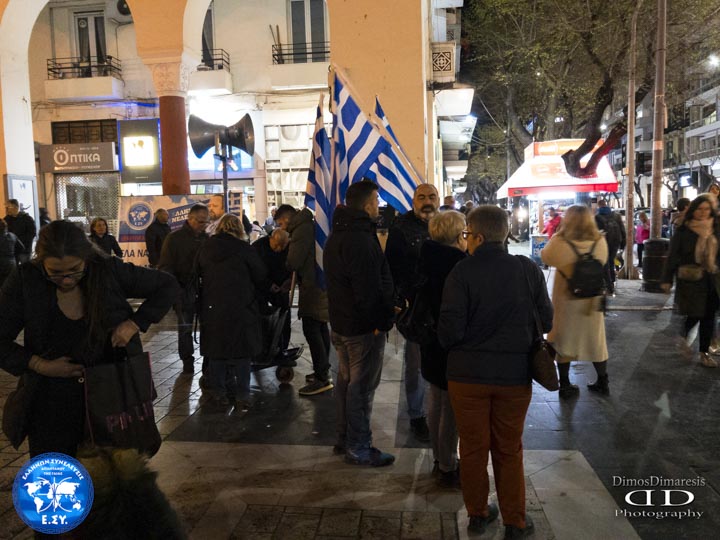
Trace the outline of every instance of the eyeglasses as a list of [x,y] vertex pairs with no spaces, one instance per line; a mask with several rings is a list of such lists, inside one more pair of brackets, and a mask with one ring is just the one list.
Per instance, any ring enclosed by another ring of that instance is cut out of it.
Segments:
[[43,266],[43,272],[46,278],[50,281],[57,284],[62,283],[66,279],[71,279],[77,281],[81,279],[85,274],[85,269],[80,271],[66,274],[49,274]]
[[467,240],[466,239],[473,234],[472,232],[467,230],[463,230],[461,233],[463,239]]

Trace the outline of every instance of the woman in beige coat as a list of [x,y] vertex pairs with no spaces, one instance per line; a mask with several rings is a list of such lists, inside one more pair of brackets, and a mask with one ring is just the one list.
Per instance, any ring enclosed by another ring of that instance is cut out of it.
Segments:
[[542,260],[546,265],[556,267],[552,299],[555,310],[552,330],[547,337],[557,351],[557,361],[560,380],[560,397],[565,399],[577,396],[579,392],[577,385],[571,384],[569,378],[570,362],[574,360],[591,361],[597,373],[597,382],[588,385],[588,389],[608,396],[609,390],[606,363],[608,356],[605,332],[604,314],[601,310],[602,297],[578,298],[571,293],[566,277],[572,276],[575,263],[578,259],[570,244],[581,254],[590,252],[604,266],[608,259],[608,247],[603,235],[599,232],[589,208],[582,205],[573,205],[566,210],[561,226],[557,234],[553,236],[541,253]]

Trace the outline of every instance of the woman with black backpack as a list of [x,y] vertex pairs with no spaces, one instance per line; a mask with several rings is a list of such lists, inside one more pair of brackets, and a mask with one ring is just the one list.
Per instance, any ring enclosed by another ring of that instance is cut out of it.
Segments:
[[608,354],[606,341],[604,315],[602,309],[604,267],[608,259],[608,244],[600,232],[589,208],[582,205],[573,205],[567,209],[559,230],[541,252],[541,259],[546,265],[556,267],[552,299],[555,310],[552,330],[548,335],[548,339],[556,349],[560,384],[559,396],[564,399],[575,397],[579,394],[578,386],[570,383],[569,376],[570,361],[592,361],[597,374],[597,382],[588,385],[589,390],[605,395],[610,395],[606,365]]

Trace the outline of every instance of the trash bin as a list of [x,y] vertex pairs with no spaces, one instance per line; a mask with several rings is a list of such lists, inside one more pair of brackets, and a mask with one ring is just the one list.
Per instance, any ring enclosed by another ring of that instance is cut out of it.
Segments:
[[548,243],[549,239],[548,235],[531,235],[531,258],[537,265],[542,265],[542,261],[540,257],[540,252],[545,246]]
[[670,240],[663,238],[644,240],[643,267],[643,290],[650,292],[662,292],[661,286],[664,268],[669,252]]

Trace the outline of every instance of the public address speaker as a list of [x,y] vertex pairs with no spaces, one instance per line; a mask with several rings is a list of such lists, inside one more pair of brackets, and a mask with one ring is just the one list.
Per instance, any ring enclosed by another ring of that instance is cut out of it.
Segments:
[[214,125],[207,122],[194,115],[189,115],[188,128],[188,134],[193,151],[199,159],[210,149],[216,145],[216,134],[220,144],[232,146],[244,151],[252,157],[254,153],[254,131],[252,121],[249,115],[245,114],[237,123],[231,126]]

